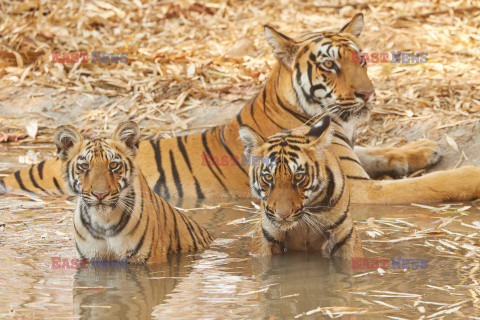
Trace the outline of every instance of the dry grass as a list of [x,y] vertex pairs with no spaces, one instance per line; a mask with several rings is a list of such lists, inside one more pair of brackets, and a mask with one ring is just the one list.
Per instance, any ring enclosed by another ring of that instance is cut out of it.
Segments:
[[[0,86],[5,87],[48,87],[71,95],[71,105],[79,94],[102,95],[115,98],[93,110],[85,110],[78,122],[84,129],[101,128],[108,131],[125,118],[141,121],[146,133],[158,135],[172,135],[189,128],[190,110],[214,103],[226,104],[252,97],[261,87],[275,62],[263,36],[263,25],[268,23],[287,33],[293,30],[299,33],[315,30],[337,30],[356,12],[364,12],[366,23],[361,39],[367,52],[388,52],[395,50],[414,52],[428,52],[429,63],[415,65],[389,64],[371,64],[369,71],[376,87],[378,101],[369,130],[360,136],[363,143],[392,142],[399,140],[398,135],[404,128],[420,123],[437,128],[480,121],[480,100],[475,88],[480,84],[479,38],[480,12],[479,1],[436,1],[399,1],[356,2],[344,7],[337,2],[272,0],[268,1],[153,1],[147,0],[125,1],[60,1],[31,0],[27,1],[5,1],[0,4]],[[51,63],[51,51],[74,52],[93,52],[128,52],[128,63],[108,64],[69,64]],[[31,114],[20,120],[1,118],[0,131],[13,131],[12,127],[26,134],[24,126],[30,119],[39,117]],[[40,118],[39,135],[49,139],[49,125],[42,124]],[[0,101],[8,101],[15,97],[0,94]]]

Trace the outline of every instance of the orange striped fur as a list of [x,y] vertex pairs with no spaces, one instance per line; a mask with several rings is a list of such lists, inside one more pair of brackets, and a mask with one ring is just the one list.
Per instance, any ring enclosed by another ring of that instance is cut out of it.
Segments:
[[169,255],[184,252],[192,252],[204,249],[209,245],[213,238],[205,229],[170,205],[150,189],[145,178],[134,159],[138,146],[139,128],[134,122],[124,122],[119,125],[111,139],[98,138],[86,141],[73,126],[61,126],[56,130],[54,140],[59,150],[59,156],[62,162],[63,179],[69,193],[77,196],[78,200],[74,215],[74,227],[77,251],[80,258],[124,259],[136,263],[157,263],[167,261]]
[[278,133],[265,140],[252,129],[246,127],[240,128],[240,135],[245,145],[246,152],[252,156],[266,159],[260,165],[250,167],[250,182],[253,195],[262,201],[260,219],[254,230],[251,253],[268,257],[273,254],[282,254],[292,251],[307,251],[320,252],[326,257],[344,258],[359,257],[363,255],[360,239],[353,224],[350,209],[350,188],[346,177],[342,170],[339,158],[332,147],[332,143],[344,143],[335,133],[340,128],[327,117],[312,127],[303,127]]

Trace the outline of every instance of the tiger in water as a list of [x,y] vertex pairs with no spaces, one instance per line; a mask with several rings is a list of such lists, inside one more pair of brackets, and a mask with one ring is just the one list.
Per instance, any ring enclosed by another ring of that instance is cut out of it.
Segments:
[[169,255],[184,252],[193,252],[206,248],[213,239],[207,230],[174,208],[152,191],[134,158],[138,150],[140,132],[137,123],[129,121],[120,123],[110,139],[100,138],[85,140],[76,128],[64,125],[57,128],[54,135],[54,141],[58,149],[59,158],[62,164],[61,168],[64,184],[71,195],[77,196],[78,200],[74,215],[74,229],[77,252],[81,259],[112,259],[119,260],[126,259],[130,262],[139,263],[153,263],[166,262]]
[[253,196],[262,201],[260,219],[254,230],[251,253],[256,255],[269,256],[273,254],[282,254],[288,251],[317,251],[328,257],[350,258],[363,256],[360,238],[354,226],[350,210],[351,192],[348,180],[341,167],[340,160],[335,151],[336,143],[342,143],[341,139],[335,136],[338,127],[328,116],[312,127],[303,127],[278,133],[265,140],[252,129],[245,126],[240,129],[240,135],[245,145],[245,152],[250,156],[265,159],[256,166],[250,166],[250,183]]

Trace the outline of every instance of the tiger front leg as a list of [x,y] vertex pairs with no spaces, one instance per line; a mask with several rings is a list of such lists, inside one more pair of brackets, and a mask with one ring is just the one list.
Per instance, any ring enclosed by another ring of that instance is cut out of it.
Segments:
[[[328,240],[323,244],[322,249],[323,255],[328,258],[349,259],[353,257],[363,257],[363,251],[362,247],[361,240],[352,222],[351,226],[346,228],[337,234],[333,235],[333,233]],[[349,229],[350,227],[350,231],[346,231]]]
[[362,165],[372,179],[387,175],[391,176],[395,178],[401,177],[413,172],[436,165],[440,161],[441,157],[439,146],[433,141],[426,139],[422,139],[405,144],[399,148],[389,147],[355,147],[354,150]]
[[270,226],[269,227],[269,223],[261,223],[256,226],[253,233],[253,237],[251,247],[251,254],[256,255],[265,256],[269,256],[281,254],[285,253],[285,249],[284,234],[277,229]]

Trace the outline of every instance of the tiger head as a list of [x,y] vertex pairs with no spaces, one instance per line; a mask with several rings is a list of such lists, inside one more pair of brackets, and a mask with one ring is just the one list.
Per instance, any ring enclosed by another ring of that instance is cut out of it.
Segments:
[[358,14],[337,33],[329,32],[315,32],[293,39],[278,32],[269,26],[265,26],[265,37],[279,63],[291,75],[284,82],[280,80],[278,90],[286,94],[286,98],[293,105],[297,105],[303,112],[312,117],[326,114],[335,116],[346,122],[354,121],[359,122],[366,121],[375,102],[374,87],[367,74],[367,67],[365,62],[358,63],[358,54],[362,52],[357,39],[363,28],[363,14]]
[[139,137],[139,129],[136,123],[129,121],[118,125],[111,139],[99,138],[88,140],[84,140],[80,132],[72,126],[64,125],[57,128],[54,135],[54,142],[58,149],[58,155],[62,162],[62,171],[67,188],[72,195],[78,195],[88,207],[92,207],[102,211],[119,206],[125,205],[128,199],[128,187],[138,171],[135,164],[134,159],[138,149]]
[[326,192],[327,186],[333,178],[333,171],[337,176],[342,173],[338,165],[333,169],[338,162],[331,162],[328,147],[331,143],[332,131],[328,115],[311,128],[303,127],[278,133],[264,141],[262,137],[249,127],[244,126],[240,127],[240,136],[245,146],[245,152],[248,156],[266,159],[257,165],[252,165],[249,172],[251,189],[254,196],[262,200],[263,212],[274,225],[283,229],[288,229],[294,226],[304,217],[313,201],[335,196]]

